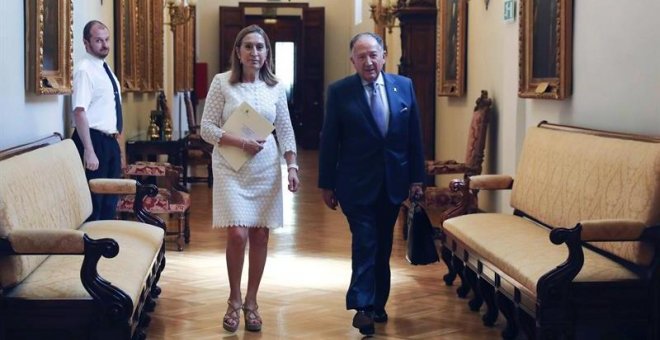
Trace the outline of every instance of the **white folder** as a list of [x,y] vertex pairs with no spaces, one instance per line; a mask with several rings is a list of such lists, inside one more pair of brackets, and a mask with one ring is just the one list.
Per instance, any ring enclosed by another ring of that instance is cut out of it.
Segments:
[[[250,139],[265,139],[275,128],[273,124],[265,118],[246,102],[243,102],[235,109],[223,126],[222,129],[234,135]],[[226,146],[221,143],[219,147],[220,154],[225,158],[236,172],[252,157],[252,155],[234,146]]]

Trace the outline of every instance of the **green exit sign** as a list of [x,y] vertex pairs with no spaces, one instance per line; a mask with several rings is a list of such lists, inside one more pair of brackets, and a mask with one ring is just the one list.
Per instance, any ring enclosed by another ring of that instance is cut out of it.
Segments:
[[514,22],[516,17],[516,1],[514,0],[505,0],[504,3],[504,14],[503,16],[504,22]]

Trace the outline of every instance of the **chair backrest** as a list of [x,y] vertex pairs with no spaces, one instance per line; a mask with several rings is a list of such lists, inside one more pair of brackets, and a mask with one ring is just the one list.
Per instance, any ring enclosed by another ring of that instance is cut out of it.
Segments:
[[465,163],[467,169],[466,176],[481,174],[488,126],[489,125],[492,108],[492,100],[488,96],[488,92],[482,89],[480,97],[476,100],[476,104],[474,109],[469,131]]
[[194,106],[190,97],[190,92],[186,90],[183,94],[186,113],[187,121],[189,129],[189,134],[199,134],[198,127],[195,111],[194,110]]

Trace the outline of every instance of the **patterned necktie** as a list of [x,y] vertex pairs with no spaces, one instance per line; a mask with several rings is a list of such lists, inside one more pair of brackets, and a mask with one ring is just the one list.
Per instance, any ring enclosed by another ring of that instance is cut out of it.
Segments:
[[372,114],[375,121],[380,131],[382,136],[385,136],[387,132],[387,127],[385,119],[385,110],[382,98],[379,90],[375,83],[371,83],[367,85],[369,89],[370,93],[370,102]]
[[116,125],[118,133],[122,133],[123,124],[122,109],[121,102],[119,96],[119,92],[118,87],[110,70],[107,64],[104,61],[103,66],[112,84],[113,89],[114,93],[115,106],[116,116]]

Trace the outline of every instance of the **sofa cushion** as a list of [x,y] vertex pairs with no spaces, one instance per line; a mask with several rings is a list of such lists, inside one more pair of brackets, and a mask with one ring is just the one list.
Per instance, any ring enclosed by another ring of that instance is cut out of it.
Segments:
[[[584,133],[576,133],[535,127],[528,130],[520,158],[511,195],[511,206],[551,226],[571,228],[581,221],[599,219],[622,219],[637,220],[649,225],[660,224],[660,170],[660,142],[631,140]],[[618,242],[614,243],[592,243],[597,247],[640,265],[649,265],[654,254],[651,245],[638,242]]]
[[[105,279],[125,292],[132,300],[135,308],[146,281],[146,276],[151,272],[151,268],[159,252],[163,242],[164,233],[162,229],[148,224],[130,221],[97,221],[85,223],[80,229],[93,239],[112,238],[118,243],[120,251],[115,258],[101,258],[98,265],[98,273]],[[83,259],[82,255],[51,255],[19,285],[12,289],[3,292],[6,298],[49,300],[90,300],[91,297],[84,288],[80,279],[80,271]]]
[[[465,243],[466,247],[481,256],[535,294],[538,281],[543,275],[565,261],[568,256],[568,248],[564,245],[554,245],[549,239],[549,233],[548,229],[538,225],[530,220],[512,215],[491,213],[479,213],[460,216],[446,220],[443,225],[444,231]],[[639,279],[637,275],[623,266],[592,251],[583,247],[584,255],[584,266],[573,281],[577,282],[606,282]]]
[[[0,237],[6,237],[13,229],[77,229],[93,211],[90,193],[81,160],[74,143],[70,140],[64,141],[7,159],[0,162]],[[0,287],[5,288],[10,287],[20,282],[45,259],[45,256],[8,256],[0,258]]]

